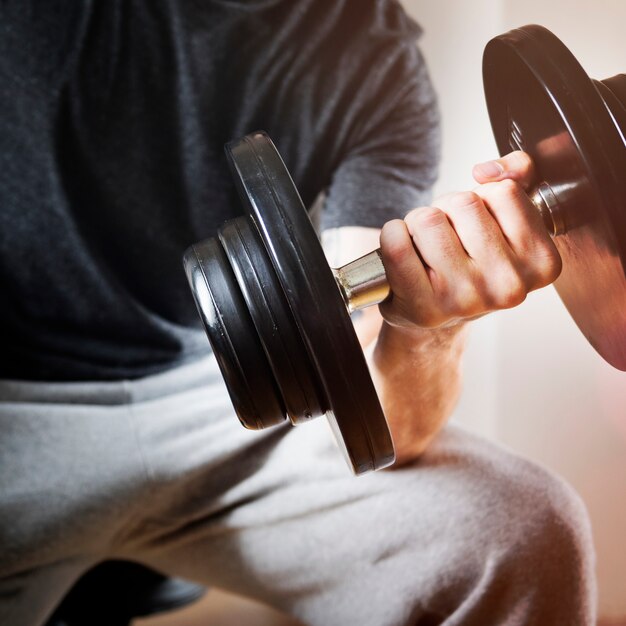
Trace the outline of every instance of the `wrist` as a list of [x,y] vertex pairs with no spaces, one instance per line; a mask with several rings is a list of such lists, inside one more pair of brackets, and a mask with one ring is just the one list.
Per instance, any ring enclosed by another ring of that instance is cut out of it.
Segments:
[[461,362],[468,325],[463,323],[444,328],[432,329],[397,327],[384,322],[377,339],[366,351],[372,377],[391,430],[396,450],[397,465],[402,465],[418,457],[445,423],[455,406],[461,387]]
[[451,351],[460,355],[463,350],[468,332],[469,324],[463,320],[440,328],[424,328],[416,326],[402,326],[391,324],[383,320],[374,349],[374,355],[379,357],[389,351],[395,353],[406,353],[428,351]]

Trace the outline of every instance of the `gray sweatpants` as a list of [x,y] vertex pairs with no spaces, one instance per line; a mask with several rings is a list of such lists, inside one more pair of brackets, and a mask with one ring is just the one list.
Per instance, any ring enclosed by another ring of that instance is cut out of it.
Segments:
[[448,427],[419,461],[409,468],[352,478],[323,420],[307,426],[252,432],[242,429],[235,418],[214,360],[207,360],[138,381],[83,383],[46,383],[0,382],[0,624],[6,626],[40,625],[75,580],[91,565],[110,557],[137,560],[168,573],[257,598],[294,615],[306,623],[323,626],[433,624],[574,626],[593,623],[595,608],[593,554],[588,519],[579,498],[561,480],[525,460],[454,427]]

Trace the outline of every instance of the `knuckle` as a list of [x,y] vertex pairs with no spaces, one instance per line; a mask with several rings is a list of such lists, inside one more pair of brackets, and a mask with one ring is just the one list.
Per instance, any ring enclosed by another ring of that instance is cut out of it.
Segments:
[[494,303],[496,307],[504,309],[515,307],[523,303],[527,295],[527,288],[525,283],[520,274],[515,271],[509,271],[501,276],[496,287],[494,297]]
[[470,282],[464,284],[457,295],[457,299],[458,313],[464,317],[469,317],[477,315],[483,312],[487,309],[484,295],[480,291],[475,283],[468,283]]
[[446,215],[440,208],[434,207],[422,207],[412,210],[407,218],[408,227],[414,226],[421,229],[428,228],[434,228],[439,227],[444,224],[447,219]]
[[414,251],[408,234],[402,234],[402,231],[406,231],[405,223],[401,220],[393,220],[385,224],[382,230],[380,239],[381,251],[386,266],[394,266],[403,263],[406,259],[414,254]]
[[522,190],[518,182],[512,179],[504,179],[494,184],[496,189],[500,196],[507,199],[517,198],[522,194]]
[[485,307],[484,298],[479,289],[475,281],[470,278],[461,278],[457,277],[453,284],[445,284],[440,287],[439,293],[442,303],[442,307],[448,315],[448,317],[460,317],[464,318],[479,314],[484,311]]
[[456,201],[457,205],[464,207],[481,207],[483,203],[481,198],[475,191],[467,191],[459,192],[456,196]]
[[508,156],[515,170],[523,174],[528,172],[532,169],[533,165],[532,159],[529,154],[525,152],[520,150],[516,150],[509,154]]
[[523,197],[524,191],[517,181],[506,178],[499,181],[486,183],[480,186],[478,190],[480,194],[491,210],[497,210],[512,204],[518,205]]
[[562,270],[562,259],[554,242],[545,231],[541,232],[529,230],[525,237],[517,243],[517,258],[521,262],[525,276],[529,278],[528,283],[531,290],[543,287],[555,281],[559,276]]
[[398,233],[405,229],[405,225],[403,220],[395,218],[389,221],[384,224],[381,230],[381,240],[393,240],[398,238]]
[[401,219],[396,218],[388,221],[383,225],[381,234],[385,234],[395,230],[398,226],[403,227],[403,224]]
[[562,270],[562,259],[553,243],[550,241],[550,245],[541,250],[536,263],[537,269],[537,274],[540,281],[540,286],[545,286],[555,281],[559,276]]
[[447,205],[452,209],[481,208],[483,205],[481,197],[476,193],[472,191],[462,191],[450,195],[447,199]]

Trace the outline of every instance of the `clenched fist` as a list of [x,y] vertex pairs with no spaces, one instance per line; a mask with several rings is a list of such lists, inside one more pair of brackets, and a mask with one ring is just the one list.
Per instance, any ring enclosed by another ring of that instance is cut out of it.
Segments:
[[479,186],[472,191],[448,194],[435,200],[432,206],[415,208],[402,220],[393,220],[385,225],[381,234],[382,257],[393,296],[379,307],[386,322],[394,326],[433,328],[449,325],[461,320],[476,318],[491,311],[513,307],[521,303],[529,292],[547,285],[557,278],[561,269],[561,260],[537,210],[525,192],[533,179],[533,167],[530,158],[524,152],[514,152],[501,159],[475,166],[473,174]]

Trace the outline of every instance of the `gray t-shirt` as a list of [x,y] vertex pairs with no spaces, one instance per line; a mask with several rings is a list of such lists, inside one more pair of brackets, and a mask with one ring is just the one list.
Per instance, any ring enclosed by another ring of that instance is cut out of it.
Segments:
[[64,380],[136,378],[197,358],[209,351],[180,262],[185,247],[214,233],[220,224],[240,211],[223,153],[223,143],[255,130],[266,130],[277,145],[308,207],[323,190],[327,198],[322,215],[322,228],[356,225],[376,227],[426,201],[436,173],[439,149],[438,118],[435,99],[416,40],[420,31],[394,0],[134,0],[33,0],[5,0],[0,6],[0,378]]

